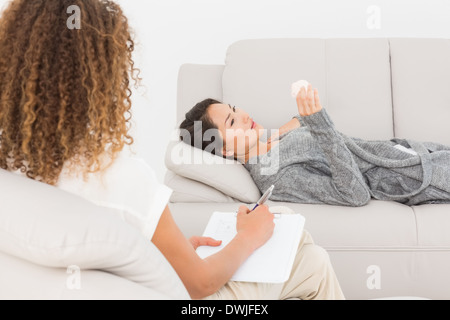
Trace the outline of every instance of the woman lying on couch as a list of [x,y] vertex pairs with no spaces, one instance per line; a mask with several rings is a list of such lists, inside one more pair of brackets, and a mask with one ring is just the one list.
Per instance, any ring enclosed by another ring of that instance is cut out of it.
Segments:
[[[212,99],[202,101],[186,114],[186,119],[181,125],[181,140],[185,140],[185,133],[198,136],[197,128],[201,128],[203,134],[212,129],[219,131],[213,143],[195,143],[195,139],[190,139],[190,144],[226,157],[233,157],[243,163],[262,193],[273,184],[275,188],[271,200],[315,204],[325,204],[351,206],[362,206],[367,204],[371,198],[382,200],[391,200],[410,205],[430,203],[450,203],[450,148],[436,143],[421,143],[414,141],[395,139],[388,141],[368,141],[348,137],[337,131],[326,110],[321,106],[318,91],[310,86],[307,91],[303,87],[297,95],[297,102],[299,115],[286,124],[265,143],[262,139],[264,128],[258,124],[244,111]],[[201,126],[194,126],[196,121],[201,121]],[[269,162],[272,168],[266,167]]]

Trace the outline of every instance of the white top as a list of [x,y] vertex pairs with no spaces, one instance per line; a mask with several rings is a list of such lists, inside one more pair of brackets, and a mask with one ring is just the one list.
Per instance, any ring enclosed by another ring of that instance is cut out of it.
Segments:
[[61,173],[56,187],[80,196],[100,206],[116,209],[121,218],[131,225],[136,228],[148,239],[152,238],[162,213],[167,205],[173,191],[166,186],[159,183],[152,168],[141,158],[126,155],[122,152],[109,168],[103,172],[91,173],[88,174],[88,182],[84,182],[81,171],[77,176],[68,176],[68,170],[64,167]]

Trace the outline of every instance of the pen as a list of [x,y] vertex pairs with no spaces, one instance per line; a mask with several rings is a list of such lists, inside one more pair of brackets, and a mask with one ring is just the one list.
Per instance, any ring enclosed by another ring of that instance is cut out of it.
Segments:
[[272,194],[274,187],[274,185],[272,185],[262,196],[258,201],[255,206],[252,210],[252,211],[256,209],[258,206],[262,205],[269,199]]

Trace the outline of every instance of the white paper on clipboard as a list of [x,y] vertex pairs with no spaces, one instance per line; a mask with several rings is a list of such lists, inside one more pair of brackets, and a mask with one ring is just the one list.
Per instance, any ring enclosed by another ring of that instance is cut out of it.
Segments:
[[[288,280],[291,272],[297,251],[304,228],[305,222],[305,218],[299,214],[279,214],[275,220],[275,228],[272,237],[261,247],[254,252],[240,267],[230,280],[232,281],[274,283],[282,283]],[[233,239],[236,234],[236,213],[224,212],[214,212],[210,219],[203,235],[206,237],[211,237],[217,240],[222,240],[222,245],[218,247],[209,247],[205,246],[197,248],[197,253],[201,258],[205,258],[220,251]]]

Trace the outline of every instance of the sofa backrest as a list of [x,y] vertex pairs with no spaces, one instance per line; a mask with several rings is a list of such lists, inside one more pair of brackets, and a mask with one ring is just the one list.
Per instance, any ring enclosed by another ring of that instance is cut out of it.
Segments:
[[444,39],[390,39],[393,98],[393,111],[396,137],[412,139],[422,141],[431,141],[450,145],[450,40]]
[[259,40],[241,41],[230,46],[227,55],[223,78],[223,98],[226,102],[244,109],[258,122],[267,128],[278,128],[298,114],[296,102],[291,95],[291,84],[298,80],[305,79],[318,89],[323,104],[327,109],[339,130],[347,134],[363,138],[378,139],[391,138],[393,133],[389,57],[389,46],[387,40],[379,39],[334,39],[330,40],[314,39],[274,39],[270,40]]
[[197,102],[208,97],[214,98],[244,109],[258,122],[267,128],[278,128],[298,112],[295,101],[290,94],[291,83],[303,78],[319,89],[322,104],[327,108],[339,131],[351,136],[374,140],[397,137],[438,142],[450,145],[450,127],[446,124],[450,116],[450,41],[443,39],[397,39],[378,38],[374,39],[263,39],[238,41],[229,47],[224,66],[185,65],[179,70],[177,120],[182,120],[185,113]]

